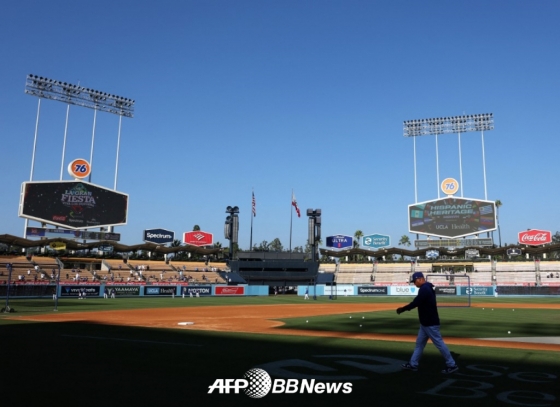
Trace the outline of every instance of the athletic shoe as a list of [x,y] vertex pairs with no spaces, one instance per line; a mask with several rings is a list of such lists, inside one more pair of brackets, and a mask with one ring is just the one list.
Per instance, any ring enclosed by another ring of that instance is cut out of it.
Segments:
[[409,363],[404,363],[406,364],[402,364],[401,367],[406,370],[415,371],[419,370],[417,366],[413,366]]
[[446,367],[446,369],[442,370],[442,373],[445,374],[450,374],[455,372],[459,370],[459,367],[456,365],[455,365],[451,367]]

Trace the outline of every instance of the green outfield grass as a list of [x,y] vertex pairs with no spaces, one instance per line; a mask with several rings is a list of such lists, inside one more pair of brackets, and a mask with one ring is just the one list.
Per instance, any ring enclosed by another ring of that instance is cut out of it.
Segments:
[[[442,358],[431,344],[427,345],[419,372],[400,371],[398,365],[408,360],[415,344],[407,343],[336,338],[208,332],[183,329],[154,329],[81,323],[38,323],[9,320],[13,316],[52,313],[54,304],[52,300],[11,300],[10,305],[18,312],[0,315],[2,366],[0,385],[3,404],[11,406],[73,404],[84,406],[180,406],[203,402],[219,406],[273,405],[277,404],[337,406],[344,402],[356,405],[392,406],[415,405],[426,406],[481,407],[518,405],[553,406],[559,403],[560,352],[459,346],[450,346],[461,368],[458,373],[448,377],[441,374]],[[557,302],[555,298],[485,298],[472,300],[491,304],[504,303],[513,305],[504,309],[458,308],[442,308],[440,312],[444,336],[487,337],[506,336],[507,329],[517,336],[544,336],[559,335],[560,311],[515,309],[515,304]],[[275,379],[315,377],[319,381],[350,381],[353,385],[351,394],[270,394],[261,399],[252,399],[244,394],[208,394],[208,388],[218,378],[240,379],[246,371],[260,366]],[[114,300],[94,299],[60,299],[57,312],[96,311],[116,309],[130,309],[255,304],[302,304],[304,299],[294,296],[241,298],[118,298]],[[393,311],[288,319],[286,327],[293,328],[400,334],[415,334],[418,326],[416,311],[408,312],[399,316]],[[321,297],[305,304],[322,303],[391,302],[396,306],[410,302],[411,297],[394,298],[340,297],[336,301]]]

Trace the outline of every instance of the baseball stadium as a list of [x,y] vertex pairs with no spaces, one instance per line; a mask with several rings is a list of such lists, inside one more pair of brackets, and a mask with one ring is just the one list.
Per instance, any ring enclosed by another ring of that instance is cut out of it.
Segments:
[[[73,404],[88,406],[175,406],[206,402],[221,406],[315,403],[326,406],[352,405],[493,406],[557,406],[559,397],[560,347],[560,245],[547,230],[520,231],[518,245],[495,245],[489,234],[498,228],[496,201],[455,196],[459,182],[447,179],[440,185],[445,197],[408,205],[409,232],[417,236],[414,250],[391,246],[387,236],[364,236],[356,245],[351,236],[328,236],[326,248],[321,248],[321,209],[308,210],[308,253],[243,251],[234,249],[238,240],[237,207],[228,207],[224,233],[230,248],[215,248],[206,231],[184,236],[183,245],[173,247],[174,234],[163,229],[146,230],[142,244],[124,245],[112,228],[127,224],[129,195],[85,181],[91,170],[86,159],[70,162],[74,181],[23,181],[19,214],[26,222],[25,237],[0,234],[0,322],[3,348],[2,397],[7,406]],[[419,326],[416,310],[397,315],[396,309],[410,303],[419,292],[410,277],[419,273],[434,285],[443,337],[459,369],[444,375],[445,363],[435,346],[429,341],[416,371],[403,370],[414,349]],[[403,122],[405,137],[459,132],[493,130],[493,116],[486,114]],[[64,85],[38,77],[28,76],[27,92],[44,98]],[[107,98],[107,112],[132,115],[132,101]],[[39,226],[27,226],[28,221],[39,222]],[[98,108],[99,97],[90,95]]]

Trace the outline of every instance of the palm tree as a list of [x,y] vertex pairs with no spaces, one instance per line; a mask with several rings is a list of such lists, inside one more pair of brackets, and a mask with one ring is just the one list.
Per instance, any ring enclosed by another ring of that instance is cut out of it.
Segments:
[[500,201],[499,199],[495,201],[495,204],[497,211],[496,217],[498,230],[499,236],[499,245],[501,248],[501,232],[499,222],[499,209],[502,205],[501,199]]
[[[354,239],[353,246],[354,248],[358,248],[360,245],[360,241],[363,236],[363,232],[360,230],[356,230],[354,234],[355,241]],[[359,255],[356,255],[354,260],[357,261],[358,261]]]
[[403,245],[407,247],[409,247],[411,244],[409,237],[406,235],[402,235],[400,239],[398,245]]
[[360,245],[360,240],[363,236],[363,232],[360,230],[356,230],[354,234],[354,237],[355,239],[353,243],[353,247],[356,248]]
[[199,231],[201,230],[199,225],[195,224],[197,225],[194,225],[193,230],[194,231]]

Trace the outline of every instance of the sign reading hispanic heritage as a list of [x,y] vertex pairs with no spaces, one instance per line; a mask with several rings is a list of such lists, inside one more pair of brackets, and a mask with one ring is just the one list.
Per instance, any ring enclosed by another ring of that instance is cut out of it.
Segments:
[[352,247],[353,243],[353,239],[351,236],[343,235],[337,235],[333,236],[328,236],[326,239],[326,247],[341,248],[345,248]]
[[491,201],[477,200],[465,198],[459,198],[450,197],[446,198],[408,205],[409,215],[409,231],[412,233],[419,233],[433,236],[453,238],[478,234],[482,232],[488,232],[496,229],[496,218],[495,203]]
[[152,229],[144,230],[143,239],[145,242],[149,242],[157,244],[173,243],[174,239],[174,233],[175,232],[159,228],[157,229]]
[[376,249],[390,246],[390,236],[386,235],[376,234],[371,234],[373,235],[364,236],[362,239],[362,245],[366,247],[370,247]]
[[213,234],[207,232],[201,231],[193,231],[191,232],[185,232],[183,238],[183,243],[196,246],[208,246],[213,244]]
[[552,235],[550,231],[539,230],[537,229],[534,229],[518,233],[518,240],[519,244],[531,245],[534,246],[546,244],[552,242]]
[[61,181],[53,182],[47,181],[45,182],[23,182],[22,187],[19,210],[19,216],[45,223],[60,226],[71,229],[84,229],[127,224],[128,195],[101,187],[84,181]]

